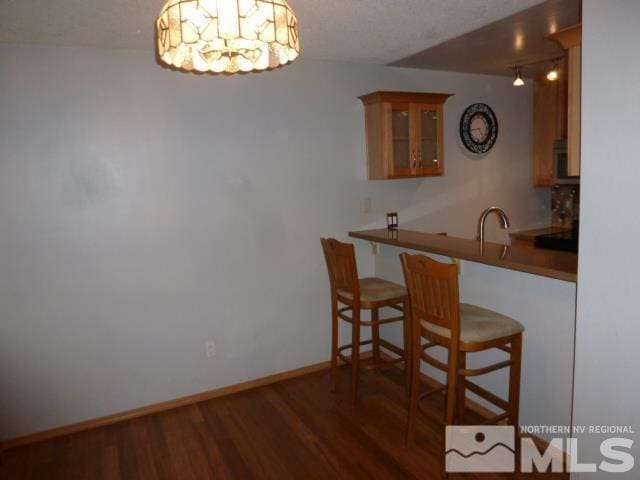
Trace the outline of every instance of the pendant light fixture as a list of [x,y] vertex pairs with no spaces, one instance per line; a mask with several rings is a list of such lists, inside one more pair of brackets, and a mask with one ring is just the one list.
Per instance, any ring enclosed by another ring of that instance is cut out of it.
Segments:
[[520,67],[516,67],[515,70],[515,78],[513,84],[515,86],[520,87],[518,86],[523,86],[525,83],[522,76],[520,71]]
[[245,72],[275,68],[295,60],[300,52],[300,42],[296,15],[285,0],[168,0],[156,21],[158,54],[163,63],[188,71],[227,73]]

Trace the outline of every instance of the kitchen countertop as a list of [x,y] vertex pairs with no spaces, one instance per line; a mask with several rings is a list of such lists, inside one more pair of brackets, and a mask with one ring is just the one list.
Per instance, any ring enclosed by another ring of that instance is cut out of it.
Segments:
[[536,236],[552,234],[566,232],[571,230],[571,228],[563,227],[549,226],[551,227],[533,229],[529,230],[517,231],[509,234],[511,238],[526,240],[534,240]]
[[349,233],[350,237],[426,252],[493,266],[557,279],[575,283],[577,279],[577,272],[578,256],[574,253],[504,245],[488,242],[481,246],[480,241],[406,230],[389,231],[385,229],[354,231]]

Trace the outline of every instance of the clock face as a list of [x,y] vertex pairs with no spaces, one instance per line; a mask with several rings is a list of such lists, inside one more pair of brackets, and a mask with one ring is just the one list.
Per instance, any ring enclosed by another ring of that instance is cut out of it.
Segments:
[[478,154],[487,153],[493,146],[497,138],[498,130],[498,126],[497,119],[492,109],[487,104],[478,103],[472,105],[466,109],[462,116],[460,126],[460,133],[462,141],[465,146],[470,152]]
[[477,113],[471,118],[469,127],[470,135],[474,142],[481,144],[486,142],[489,137],[490,127],[488,118],[483,113]]

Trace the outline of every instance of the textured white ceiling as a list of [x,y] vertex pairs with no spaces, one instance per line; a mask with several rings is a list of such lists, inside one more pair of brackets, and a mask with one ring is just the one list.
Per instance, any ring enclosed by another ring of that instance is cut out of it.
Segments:
[[[303,55],[308,58],[346,62],[385,64],[394,61],[542,2],[542,0],[288,0],[300,20]],[[154,21],[165,0],[0,0],[0,42],[46,44],[51,45],[126,48],[154,50]]]

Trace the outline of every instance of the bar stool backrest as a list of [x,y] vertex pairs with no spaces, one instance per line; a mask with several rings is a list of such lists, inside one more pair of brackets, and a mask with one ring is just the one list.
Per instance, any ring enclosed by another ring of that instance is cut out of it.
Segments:
[[[420,331],[420,321],[422,320],[450,331],[450,339],[458,344],[460,336],[460,320],[458,274],[456,265],[438,262],[424,255],[410,255],[404,252],[401,257],[409,298],[415,331]],[[435,336],[438,343],[449,343],[449,339],[432,333],[428,336]]]
[[[324,253],[330,280],[332,294],[333,298],[340,297],[339,292],[345,292],[350,293],[354,303],[359,302],[360,294],[358,275],[355,251],[353,244],[340,242],[332,238],[327,239],[321,239],[322,246]],[[341,302],[344,299],[340,298]]]

